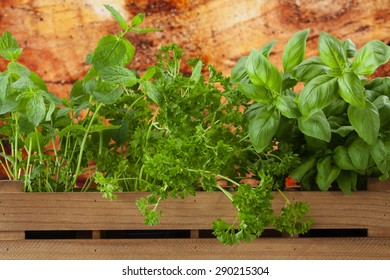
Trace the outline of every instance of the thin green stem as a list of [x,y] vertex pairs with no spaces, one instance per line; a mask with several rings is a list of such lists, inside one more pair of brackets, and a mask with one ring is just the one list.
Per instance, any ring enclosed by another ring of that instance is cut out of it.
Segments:
[[279,189],[277,189],[278,191],[282,196],[285,200],[287,205],[291,204],[290,200],[289,200],[285,194]]

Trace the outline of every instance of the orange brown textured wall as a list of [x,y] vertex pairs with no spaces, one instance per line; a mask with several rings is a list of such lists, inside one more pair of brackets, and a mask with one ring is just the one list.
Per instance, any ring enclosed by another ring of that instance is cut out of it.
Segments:
[[[77,1],[67,0],[60,1],[40,0],[1,0],[0,5],[0,32],[7,30],[13,33],[24,49],[20,61],[42,76],[52,91],[61,96],[67,95],[73,83],[87,71],[88,67],[84,62],[86,55],[93,50],[100,37],[110,33],[116,33],[118,28],[108,12],[103,7],[104,3],[114,6],[128,19],[140,12],[146,12],[144,27],[161,27],[165,31],[149,34],[128,36],[137,49],[136,57],[131,66],[142,71],[155,61],[154,55],[159,47],[165,44],[175,42],[185,49],[185,57],[199,56],[208,63],[214,64],[227,75],[239,57],[248,53],[253,48],[258,48],[265,43],[273,39],[279,40],[270,59],[279,66],[284,44],[296,31],[310,27],[311,31],[308,41],[308,55],[317,53],[317,41],[320,31],[326,31],[341,39],[351,38],[359,48],[368,40],[378,39],[390,44],[390,0],[275,0],[271,1],[261,0],[135,0],[81,0]],[[390,66],[385,66],[380,68],[379,75],[390,75]],[[0,68],[4,68],[4,62],[0,62]]]

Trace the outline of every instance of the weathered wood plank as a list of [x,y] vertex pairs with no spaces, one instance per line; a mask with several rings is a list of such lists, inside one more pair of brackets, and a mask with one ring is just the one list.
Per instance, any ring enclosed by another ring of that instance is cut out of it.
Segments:
[[295,239],[273,238],[261,238],[249,244],[245,243],[232,246],[221,245],[216,239],[190,239],[136,240],[48,240],[0,241],[0,259],[100,259],[104,260],[117,259],[141,259],[145,260],[152,259],[270,259],[319,259],[323,260],[330,259],[390,259],[390,238],[377,239],[369,238],[309,238]]
[[[103,3],[112,4],[128,19],[140,12],[146,12],[145,26],[161,27],[165,31],[146,35],[129,36],[137,49],[136,59],[131,66],[142,71],[156,60],[154,55],[161,45],[176,42],[186,50],[185,58],[199,56],[208,63],[214,64],[227,75],[238,58],[249,53],[252,48],[257,48],[271,40],[279,40],[270,59],[280,66],[283,47],[289,38],[297,31],[310,27],[311,31],[308,43],[309,55],[316,53],[318,36],[321,31],[326,31],[341,39],[349,38],[353,40],[359,49],[367,41],[377,39],[390,43],[390,15],[389,10],[390,0],[335,0],[312,1],[286,0],[273,1],[229,0],[200,0],[186,1],[166,0],[162,1],[148,0],[102,0],[94,1],[88,0],[76,1],[70,0],[56,1],[34,0],[8,0],[0,2],[0,31],[7,30],[12,32],[24,48],[24,53],[20,60],[43,77],[49,84],[49,88],[61,96],[67,95],[71,84],[85,74],[88,68],[84,61],[86,55],[94,49],[99,38],[109,33],[117,33],[118,28],[109,14],[103,7]],[[390,74],[390,65],[381,68],[379,75]]]
[[[199,192],[196,197],[189,197],[185,199],[171,200],[161,203],[161,208],[164,212],[160,225],[152,227],[144,225],[142,216],[135,205],[135,200],[145,195],[141,193],[120,193],[115,201],[104,200],[99,193],[0,193],[0,231],[37,230],[114,230],[137,229],[186,229],[190,230],[205,229],[210,229],[212,223],[218,216],[232,222],[235,217],[236,212],[228,199],[221,193],[209,193]],[[292,192],[286,193],[291,201],[304,201],[310,204],[310,214],[314,219],[313,228],[379,228],[384,231],[390,228],[390,192],[363,191],[349,195],[345,195],[339,192]],[[275,210],[282,208],[284,202],[277,194],[274,205]]]

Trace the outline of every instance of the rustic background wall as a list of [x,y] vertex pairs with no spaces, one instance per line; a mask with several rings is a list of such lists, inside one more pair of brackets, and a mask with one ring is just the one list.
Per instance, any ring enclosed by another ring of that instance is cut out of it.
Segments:
[[[61,96],[67,95],[73,83],[87,71],[88,67],[84,62],[86,55],[93,50],[99,38],[110,32],[117,33],[118,27],[108,12],[104,9],[103,4],[110,4],[120,11],[127,19],[141,12],[146,12],[146,20],[142,27],[161,27],[165,31],[151,34],[129,36],[137,50],[136,58],[131,66],[141,71],[154,62],[154,55],[159,47],[165,44],[176,42],[186,50],[185,57],[199,56],[208,63],[214,64],[227,75],[239,57],[271,40],[279,40],[270,59],[275,63],[281,65],[281,52],[285,43],[296,31],[310,27],[311,31],[308,42],[309,55],[317,52],[316,46],[319,33],[324,30],[341,39],[349,38],[354,41],[359,49],[367,40],[378,39],[390,44],[390,0],[247,0],[104,0],[65,0],[61,1],[47,0],[0,0],[0,32],[7,30],[12,32],[25,50],[20,61],[42,76],[48,84],[50,90]],[[379,75],[390,74],[390,65],[380,67]],[[4,68],[4,62],[0,60],[0,68]]]

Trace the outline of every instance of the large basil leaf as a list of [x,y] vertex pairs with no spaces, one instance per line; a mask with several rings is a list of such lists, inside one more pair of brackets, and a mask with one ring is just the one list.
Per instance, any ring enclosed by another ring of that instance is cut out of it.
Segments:
[[268,58],[271,52],[273,47],[277,42],[277,40],[272,40],[274,41],[271,41],[267,43],[263,46],[262,46],[260,50],[259,50],[262,55],[267,58]]
[[287,43],[283,52],[282,57],[282,62],[285,74],[286,73],[291,72],[292,69],[297,65],[303,61],[305,55],[306,43],[307,38],[309,33],[309,29],[308,29],[297,32],[293,35]]
[[388,96],[382,95],[375,99],[373,103],[376,107],[378,110],[379,115],[380,119],[380,125],[382,129],[386,129],[386,128],[390,123],[390,100]]
[[330,68],[324,64],[320,58],[316,56],[307,59],[303,61],[292,69],[291,74],[294,78],[305,83],[309,82],[315,78],[322,75],[326,73]]
[[276,106],[280,111],[282,115],[288,118],[297,118],[301,115],[298,109],[297,105],[294,101],[294,97],[290,95],[279,95],[277,98],[276,102]]
[[249,77],[246,70],[246,65],[248,58],[248,56],[242,56],[234,66],[231,73],[230,82],[234,84],[247,83],[251,82],[250,81]]
[[250,121],[249,126],[249,134],[252,144],[257,152],[261,151],[268,147],[271,143],[278,128],[280,120],[280,115],[278,111],[274,109],[270,110],[263,108],[263,110],[259,110],[255,117]]
[[338,77],[339,92],[342,98],[348,103],[355,106],[360,107],[364,107],[365,103],[364,88],[359,77],[355,74],[350,72],[348,72],[344,74],[339,78]]
[[381,139],[378,139],[375,145],[371,145],[370,148],[370,153],[378,169],[384,174],[389,172],[390,170],[390,166],[389,155],[390,151],[389,151],[384,143]]
[[333,160],[334,162],[340,169],[345,170],[355,170],[356,168],[352,162],[352,161],[348,153],[348,149],[346,147],[342,146],[339,146],[335,148],[333,152]]
[[347,61],[346,52],[341,42],[337,39],[331,35],[325,32],[321,32],[319,39],[319,52],[321,60],[328,66],[332,68],[340,69],[344,70],[347,65]]
[[247,72],[250,79],[253,84],[258,85],[265,85],[276,92],[280,92],[282,84],[282,76],[278,69],[265,57],[257,50],[252,50],[248,58],[246,65]]
[[387,62],[390,58],[390,47],[383,42],[378,40],[373,40],[364,45],[359,51],[352,64],[352,68],[355,73],[359,75],[363,75],[368,76],[372,74],[379,66]]
[[333,181],[339,176],[340,172],[340,168],[337,166],[333,165],[331,156],[327,156],[323,158],[322,158],[317,161],[317,169],[316,182],[319,187],[322,191],[327,191],[330,187]]
[[356,169],[361,170],[365,170],[369,168],[372,162],[372,160],[370,152],[370,148],[368,144],[366,142],[359,138],[357,138],[348,148],[348,154],[350,158],[352,163],[355,167]]
[[370,101],[366,100],[365,107],[358,107],[350,105],[348,109],[348,117],[351,124],[360,137],[369,144],[371,145],[375,144],[378,137],[380,125],[380,119],[378,111],[376,107]]
[[299,118],[298,119],[298,126],[302,132],[303,133],[311,137],[316,138],[322,140],[326,142],[330,142],[331,138],[331,129],[328,121],[323,111],[319,111],[309,116],[303,116]]
[[337,182],[340,189],[346,194],[352,194],[352,191],[356,189],[357,179],[357,173],[350,171],[348,171],[342,170],[337,178]]
[[242,83],[244,84],[239,83],[238,86],[239,91],[243,93],[245,95],[252,100],[253,100],[260,103],[272,103],[273,99],[271,90],[265,86],[250,84]]
[[333,77],[327,75],[323,75],[314,79],[306,85],[302,91],[298,95],[298,106],[300,110],[303,115],[307,116],[317,111],[321,110],[330,104],[337,88],[337,79]]
[[316,163],[316,158],[313,156],[311,156],[307,158],[303,158],[301,163],[294,169],[290,172],[290,176],[294,179],[298,181],[300,181],[304,176],[306,174],[311,170],[312,170]]

